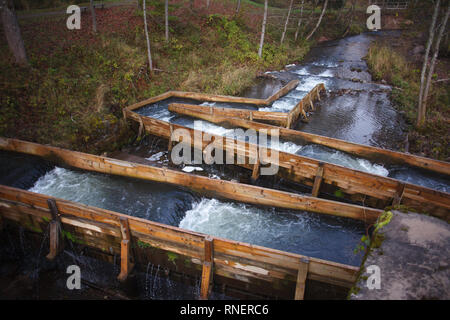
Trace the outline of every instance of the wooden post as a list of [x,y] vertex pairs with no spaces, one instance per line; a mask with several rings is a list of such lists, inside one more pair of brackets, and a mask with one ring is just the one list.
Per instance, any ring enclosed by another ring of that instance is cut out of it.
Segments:
[[404,183],[400,183],[397,188],[396,193],[393,198],[392,205],[393,206],[401,205],[400,204],[401,202],[403,197],[405,188],[405,184]]
[[49,260],[53,260],[59,253],[62,249],[61,232],[61,226],[60,215],[57,208],[55,200],[49,198],[47,201],[50,212],[52,216],[52,220],[50,222],[49,238],[50,244],[50,253],[45,257]]
[[312,111],[313,110],[314,112],[315,109],[311,96],[309,96],[309,103]]
[[254,164],[251,179],[254,183],[258,178],[260,174],[260,165],[259,156],[256,160],[256,163]]
[[321,162],[320,161],[317,169],[313,187],[312,191],[312,195],[313,197],[317,197],[319,193],[320,188],[323,178],[323,167],[324,163]]
[[122,282],[126,280],[129,274],[134,266],[134,258],[132,253],[131,242],[131,234],[129,228],[128,218],[124,217],[120,217],[119,219],[121,235],[122,235],[121,248],[121,271],[117,279]]
[[173,125],[171,124],[169,125],[170,131],[170,133],[168,147],[168,151],[171,152],[173,145],[172,137],[173,131]]
[[204,245],[205,243],[204,252],[205,255],[204,258],[201,285],[200,300],[207,300],[209,296],[211,289],[212,278],[213,274],[212,270],[213,266],[213,238],[209,235],[205,237]]
[[304,300],[305,285],[309,267],[309,259],[305,258],[301,258],[300,261],[300,265],[298,271],[297,281],[295,293],[295,300]]
[[288,116],[286,123],[286,128],[289,129],[291,128],[292,122],[292,115],[289,111]]
[[138,140],[141,136],[144,128],[142,117],[139,117],[139,127],[138,136]]

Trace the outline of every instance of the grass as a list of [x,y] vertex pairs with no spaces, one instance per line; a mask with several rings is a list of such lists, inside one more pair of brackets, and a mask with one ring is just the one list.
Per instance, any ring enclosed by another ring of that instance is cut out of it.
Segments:
[[422,127],[415,126],[417,115],[417,108],[420,85],[420,79],[421,65],[407,61],[406,56],[400,49],[393,48],[386,42],[375,42],[370,46],[367,58],[367,63],[374,79],[379,81],[383,80],[394,86],[392,92],[391,97],[395,105],[402,114],[409,125],[409,131],[410,151],[415,153],[442,160],[447,160],[449,156],[449,122],[446,117],[450,111],[450,89],[444,84],[440,84],[436,83],[432,85],[427,111],[426,122]]

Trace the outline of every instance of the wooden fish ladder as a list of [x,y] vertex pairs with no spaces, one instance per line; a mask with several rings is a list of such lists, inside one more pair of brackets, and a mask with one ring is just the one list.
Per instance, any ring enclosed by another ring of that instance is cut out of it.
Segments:
[[[330,163],[322,163],[318,160],[280,151],[275,151],[271,149],[235,139],[228,138],[220,145],[223,151],[233,150],[234,154],[246,157],[246,164],[236,164],[242,167],[253,170],[252,175],[254,180],[258,176],[259,164],[255,160],[273,165],[277,165],[279,169],[277,174],[281,177],[291,181],[312,187],[316,184],[314,193],[318,195],[319,190],[326,187],[332,192],[339,190],[351,200],[357,202],[363,202],[370,207],[383,208],[391,204],[393,200],[397,195],[397,189],[404,183],[398,180],[352,169]],[[420,211],[429,213],[450,222],[450,194],[413,184],[406,183],[402,199],[403,204]],[[181,129],[191,135],[190,145],[195,148],[199,147],[194,142],[195,132],[203,134],[205,133],[187,127],[143,116],[131,111],[126,111],[127,118],[137,121],[141,119],[144,123],[145,129],[148,133],[168,139],[170,132],[168,127],[172,124],[174,130]],[[270,155],[263,159],[258,158],[261,154],[260,150],[265,150],[266,155],[277,152],[279,156],[276,164],[272,162]],[[202,140],[201,147],[202,152],[210,143]],[[207,133],[214,139],[223,139],[224,137]],[[204,114],[197,114],[197,117],[204,118]],[[258,164],[255,166],[249,163]]]
[[[190,258],[195,265],[201,265],[201,287],[199,299],[207,299],[214,284],[236,286],[236,281],[245,283],[249,290],[259,290],[258,283],[262,281],[275,290],[275,286],[282,286],[277,291],[289,299],[303,299],[307,279],[346,288],[350,288],[356,280],[358,268],[324,260],[215,237],[157,223],[147,220],[81,204],[19,189],[0,185],[0,221],[18,224],[30,232],[36,232],[30,224],[23,222],[32,218],[44,231],[57,220],[60,225],[59,230],[69,230],[73,233],[70,238],[66,237],[65,241],[73,241],[69,238],[79,239],[85,246],[104,251],[104,246],[110,247],[109,254],[120,253],[120,273],[118,277],[120,281],[126,280],[132,270],[132,262],[147,265],[151,260],[133,260],[131,247],[140,252],[146,248],[138,246],[131,246],[131,242],[148,244],[164,253],[172,252]],[[50,245],[47,259],[54,259],[63,246],[59,232],[53,232],[50,226]],[[167,267],[175,271],[177,267],[168,260]],[[295,296],[289,296],[290,288],[295,287]],[[192,267],[189,272],[197,273],[198,268]],[[271,297],[271,289],[264,293]],[[151,254],[158,254],[154,250]]]

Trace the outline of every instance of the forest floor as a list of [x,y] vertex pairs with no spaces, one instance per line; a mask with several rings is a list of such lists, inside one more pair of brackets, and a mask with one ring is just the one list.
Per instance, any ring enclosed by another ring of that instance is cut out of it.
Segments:
[[[87,152],[98,153],[114,150],[135,138],[122,118],[122,108],[134,103],[170,90],[178,90],[231,95],[237,95],[255,83],[258,75],[268,70],[278,70],[288,64],[301,61],[313,43],[300,38],[294,43],[294,30],[289,30],[284,43],[280,45],[281,28],[268,25],[262,59],[257,56],[262,16],[262,7],[244,1],[239,16],[235,14],[236,1],[213,1],[207,11],[202,0],[196,0],[193,11],[187,6],[188,1],[170,1],[170,41],[165,41],[163,7],[149,7],[149,25],[153,64],[159,70],[149,75],[142,12],[136,5],[117,6],[96,10],[98,34],[92,33],[90,10],[82,14],[81,30],[68,30],[66,26],[67,16],[41,16],[19,20],[30,64],[27,69],[14,65],[4,37],[0,39],[0,135]],[[316,34],[316,40],[337,38],[344,33],[346,21],[335,23],[336,11],[330,10]],[[314,16],[304,27],[310,30],[318,17]],[[364,29],[356,24],[350,32],[357,32]]]

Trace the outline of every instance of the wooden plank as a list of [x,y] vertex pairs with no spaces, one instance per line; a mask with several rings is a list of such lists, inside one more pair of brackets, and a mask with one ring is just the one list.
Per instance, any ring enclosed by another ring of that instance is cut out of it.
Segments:
[[316,174],[312,191],[312,195],[313,197],[317,197],[319,193],[320,188],[323,178],[323,168],[324,164],[323,162],[319,162],[319,166],[318,166]]
[[306,281],[309,267],[309,261],[307,258],[303,258],[301,259],[300,260],[300,265],[298,271],[296,286],[295,295],[295,300],[303,300],[304,298],[304,294],[306,285]]
[[201,287],[200,298],[203,300],[207,300],[209,296],[211,290],[212,274],[214,258],[213,256],[214,252],[214,247],[213,238],[210,236],[206,236],[204,243],[204,257],[202,273]]
[[269,104],[280,98],[285,95],[290,91],[296,87],[299,83],[301,81],[297,80],[291,80],[289,83],[267,99],[266,100],[266,104]]
[[[244,109],[232,108],[216,107],[206,106],[197,106],[197,109],[201,112],[211,114],[211,109],[213,117],[214,115],[229,117],[237,117],[243,119],[252,120],[256,120],[265,121],[277,124],[281,126],[286,126],[288,119],[288,114],[280,112],[259,111]],[[184,107],[184,104],[175,103],[170,106]],[[172,111],[170,108],[169,106],[169,110]]]
[[[186,187],[192,190],[209,196],[222,198],[254,204],[297,210],[302,210],[351,218],[371,222],[375,221],[381,213],[380,210],[311,197],[265,188],[228,181],[213,179],[168,169],[149,166],[66,150],[13,139],[0,138],[0,148],[4,150],[22,152],[39,156],[49,157],[63,162],[67,165],[86,170],[160,182]],[[146,118],[144,123],[147,129]],[[149,122],[157,121],[153,119]]]

